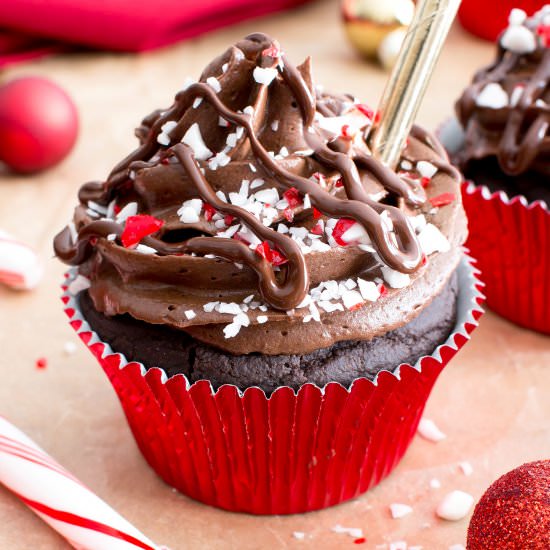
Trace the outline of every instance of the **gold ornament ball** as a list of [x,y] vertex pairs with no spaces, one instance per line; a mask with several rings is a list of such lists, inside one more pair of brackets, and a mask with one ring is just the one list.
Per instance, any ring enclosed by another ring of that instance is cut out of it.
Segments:
[[349,40],[358,52],[366,58],[378,60],[382,65],[388,68],[392,66],[397,56],[408,26],[412,20],[415,8],[414,0],[343,0],[341,5],[345,30]]

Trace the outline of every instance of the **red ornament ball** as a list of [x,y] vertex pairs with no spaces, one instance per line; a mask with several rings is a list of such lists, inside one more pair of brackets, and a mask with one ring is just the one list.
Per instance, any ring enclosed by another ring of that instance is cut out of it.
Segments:
[[525,464],[504,475],[492,484],[482,497],[476,506],[468,529],[467,550],[514,550],[518,549],[541,550],[550,550],[550,459]]
[[70,151],[75,143],[78,131],[78,117],[76,107],[67,93],[52,81],[41,77],[22,77],[0,86],[0,160],[17,172],[30,173],[46,169],[60,162]]

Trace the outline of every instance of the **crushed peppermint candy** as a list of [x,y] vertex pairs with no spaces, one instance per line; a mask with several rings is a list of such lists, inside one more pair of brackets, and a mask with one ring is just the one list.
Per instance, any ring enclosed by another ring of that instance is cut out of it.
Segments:
[[296,531],[292,534],[294,538],[300,540],[304,540],[305,538],[305,533],[303,532]]
[[161,228],[162,228],[165,222],[149,215],[137,215],[133,216],[129,216],[126,222],[121,238],[121,242],[125,248],[129,248],[138,244],[142,238],[155,233]]
[[339,524],[338,524],[331,528],[334,533],[341,534],[346,534],[354,538],[363,537],[363,531],[361,528],[351,527],[345,527]]
[[276,77],[278,73],[277,68],[268,68],[270,67],[265,68],[257,66],[253,72],[253,77],[256,82],[263,85],[269,86]]
[[426,418],[422,418],[419,423],[418,428],[418,432],[421,437],[425,439],[433,442],[437,442],[441,441],[446,438],[446,434],[443,433],[438,427],[433,420]]
[[195,158],[199,160],[207,160],[213,155],[212,151],[207,147],[202,137],[199,125],[195,122],[187,130],[181,141],[192,149]]
[[468,476],[472,475],[473,471],[473,468],[471,464],[467,461],[463,461],[458,464],[459,468],[464,475]]
[[488,83],[482,90],[476,98],[475,102],[478,107],[486,107],[492,109],[500,109],[508,106],[510,102],[510,99],[507,93],[499,83]]
[[206,79],[206,83],[218,94],[221,90],[221,85],[217,78],[211,76]]
[[431,178],[437,173],[438,169],[435,165],[427,161],[418,161],[416,165],[416,169],[421,176],[422,177]]
[[457,521],[464,518],[470,511],[474,503],[474,499],[472,495],[460,490],[454,490],[446,495],[439,504],[436,509],[437,516],[448,521]]
[[409,275],[405,273],[402,273],[391,268],[386,266],[382,266],[381,269],[384,279],[389,285],[392,288],[398,289],[403,288],[409,285],[411,280]]
[[196,317],[196,313],[192,310],[186,310],[184,313],[187,319],[190,320],[191,320]]
[[411,506],[405,504],[399,503],[393,503],[389,505],[391,517],[394,519],[400,519],[410,514],[413,510]]
[[518,10],[510,14],[510,26],[505,30],[500,39],[500,43],[503,48],[518,54],[525,54],[535,52],[537,45],[536,36],[528,27],[524,25],[525,19],[522,14],[518,13],[522,10]]

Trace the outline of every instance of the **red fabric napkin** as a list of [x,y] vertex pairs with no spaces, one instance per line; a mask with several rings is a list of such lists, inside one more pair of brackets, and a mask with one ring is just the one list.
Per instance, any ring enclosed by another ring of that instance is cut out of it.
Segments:
[[0,65],[23,59],[34,53],[43,53],[43,48],[49,46],[36,40],[46,38],[59,43],[63,42],[120,51],[142,51],[158,47],[245,19],[288,8],[304,3],[309,0],[107,0],[0,0]]

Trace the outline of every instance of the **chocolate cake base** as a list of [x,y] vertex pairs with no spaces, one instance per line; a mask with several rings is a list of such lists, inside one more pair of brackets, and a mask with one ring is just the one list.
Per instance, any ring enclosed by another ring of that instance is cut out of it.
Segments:
[[550,188],[548,185],[548,176],[533,172],[529,172],[516,176],[510,176],[502,172],[496,157],[490,157],[483,159],[470,161],[464,170],[464,175],[468,180],[472,180],[477,185],[486,185],[492,192],[503,191],[510,197],[522,195],[530,202],[543,200],[550,206]]
[[273,356],[260,354],[232,355],[196,340],[186,333],[165,326],[149,324],[135,319],[127,315],[108,317],[96,310],[86,290],[79,295],[82,313],[94,331],[117,352],[124,354],[128,360],[142,362],[146,368],[161,367],[169,377],[181,373],[186,375],[190,382],[206,379],[216,388],[224,384],[232,384],[242,389],[253,386],[258,386],[268,393],[283,385],[296,389],[308,381],[321,387],[332,380],[347,386],[355,379],[361,377],[372,379],[383,369],[393,370],[402,363],[415,364],[420,357],[431,354],[435,348],[446,340],[455,325],[458,288],[456,272],[442,291],[420,315],[404,326],[368,341],[344,341],[306,355],[279,355]]

